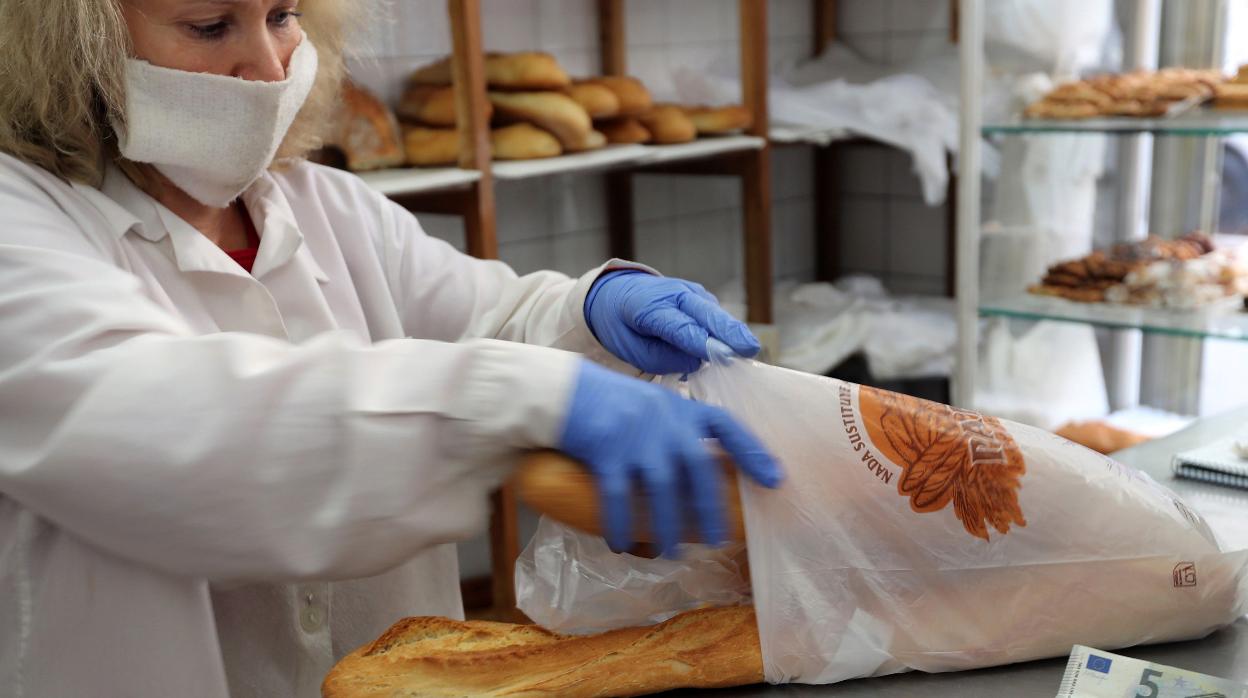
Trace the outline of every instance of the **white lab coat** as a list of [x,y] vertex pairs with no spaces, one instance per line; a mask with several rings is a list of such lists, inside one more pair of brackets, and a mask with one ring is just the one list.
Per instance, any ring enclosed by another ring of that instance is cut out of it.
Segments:
[[263,239],[251,276],[211,242],[112,169],[101,190],[72,185],[0,153],[0,695],[21,698],[64,696],[186,697],[313,696],[334,661],[406,614],[462,615],[454,542],[482,530],[487,522],[487,493],[503,479],[518,448],[553,444],[569,398],[576,362],[575,350],[619,368],[587,331],[581,306],[598,269],[576,280],[546,271],[519,277],[501,262],[475,260],[424,234],[414,217],[346,174],[307,164],[264,176],[243,197]]

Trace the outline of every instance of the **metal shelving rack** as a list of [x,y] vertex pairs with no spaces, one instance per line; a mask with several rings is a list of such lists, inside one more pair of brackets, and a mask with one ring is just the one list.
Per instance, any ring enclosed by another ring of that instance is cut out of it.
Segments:
[[[981,236],[981,136],[1000,134],[1090,133],[1129,136],[1144,134],[1171,137],[1219,137],[1248,131],[1248,113],[1220,112],[1201,109],[1170,118],[1103,118],[1074,121],[1022,120],[999,124],[982,124],[980,111],[983,70],[983,32],[984,0],[963,0],[959,19],[961,76],[960,154],[957,211],[957,268],[978,271]],[[978,353],[979,318],[996,316],[1030,320],[1052,320],[1119,329],[1140,330],[1146,334],[1188,338],[1248,341],[1248,314],[1226,304],[1194,310],[1156,309],[1098,303],[1079,303],[1062,299],[1022,295],[1004,298],[981,299],[978,273],[965,273],[958,276],[957,293],[958,344],[953,392],[954,404],[973,409]],[[1129,191],[1123,198],[1142,197],[1141,191],[1131,186],[1138,173],[1128,172],[1125,184]],[[1138,13],[1159,15],[1158,6],[1142,2]],[[1140,201],[1128,202],[1120,210],[1138,210]],[[1136,33],[1143,33],[1148,17],[1137,21]]]

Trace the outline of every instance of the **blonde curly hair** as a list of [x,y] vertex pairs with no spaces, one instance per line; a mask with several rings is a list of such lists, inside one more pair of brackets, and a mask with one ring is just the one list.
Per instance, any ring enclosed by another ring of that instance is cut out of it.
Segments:
[[[118,0],[0,0],[0,151],[40,167],[64,179],[99,187],[107,161],[114,160],[136,181],[144,179],[142,166],[119,158],[110,116],[124,124],[124,65],[132,47]],[[279,149],[276,160],[301,157],[320,146],[326,130],[330,128],[343,74],[343,48],[348,18],[361,14],[350,12],[354,0],[301,0],[301,26],[319,50],[319,70],[314,87]]]

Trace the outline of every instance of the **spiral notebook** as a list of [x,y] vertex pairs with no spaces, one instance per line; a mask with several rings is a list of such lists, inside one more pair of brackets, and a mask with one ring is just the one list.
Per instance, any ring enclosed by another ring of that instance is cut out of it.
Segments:
[[1205,446],[1176,454],[1173,459],[1174,476],[1248,490],[1248,459],[1241,458],[1235,451],[1234,446],[1237,437],[1241,441],[1245,439],[1243,435],[1220,440]]

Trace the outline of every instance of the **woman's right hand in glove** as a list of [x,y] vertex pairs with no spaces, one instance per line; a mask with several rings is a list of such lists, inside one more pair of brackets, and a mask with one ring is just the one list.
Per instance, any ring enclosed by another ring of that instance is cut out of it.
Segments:
[[581,361],[569,411],[561,433],[559,449],[586,464],[595,476],[603,512],[603,527],[609,545],[616,551],[626,550],[632,542],[632,490],[640,484],[648,500],[653,532],[663,554],[670,555],[681,538],[684,505],[692,505],[703,541],[720,544],[726,536],[720,465],[702,440],[714,438],[744,473],[766,487],[776,487],[783,478],[779,466],[761,442],[724,410],[686,399],[663,387],[627,377],[587,361]]

